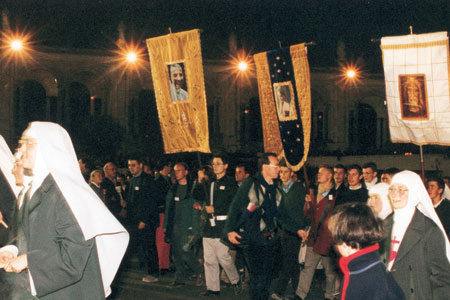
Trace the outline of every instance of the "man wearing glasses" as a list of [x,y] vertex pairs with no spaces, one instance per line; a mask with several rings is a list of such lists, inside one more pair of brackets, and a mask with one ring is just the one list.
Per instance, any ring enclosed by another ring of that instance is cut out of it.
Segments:
[[[200,294],[203,296],[215,296],[220,294],[220,264],[225,271],[231,283],[234,287],[236,295],[241,292],[241,285],[239,282],[239,276],[232,258],[229,253],[229,248],[224,244],[219,241],[227,218],[227,213],[232,200],[237,190],[237,186],[234,178],[226,175],[228,164],[228,160],[225,154],[218,153],[214,155],[212,162],[213,171],[215,176],[209,180],[206,185],[206,193],[200,184],[196,189],[196,199],[204,202],[202,214],[206,219],[203,227],[201,231],[203,243],[204,261],[205,275],[207,291]],[[199,182],[204,182],[204,171],[199,171]]]
[[250,179],[244,182],[240,187],[234,198],[229,210],[228,217],[224,232],[226,233],[229,241],[234,244],[243,246],[244,255],[248,264],[250,275],[250,299],[268,299],[274,265],[277,256],[278,243],[275,237],[276,229],[276,218],[278,207],[282,197],[281,193],[277,188],[276,181],[280,170],[278,157],[273,153],[264,153],[258,162],[258,166],[259,172]]

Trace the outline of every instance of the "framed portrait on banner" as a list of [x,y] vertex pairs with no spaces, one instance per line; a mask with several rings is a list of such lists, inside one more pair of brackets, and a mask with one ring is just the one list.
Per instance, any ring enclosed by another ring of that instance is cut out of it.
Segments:
[[172,102],[176,103],[179,101],[188,100],[189,98],[186,86],[186,82],[185,69],[184,62],[179,62],[175,63],[167,64],[169,79],[168,77],[169,83]]
[[426,78],[425,74],[409,74],[407,75],[399,75],[399,91],[401,111],[402,115],[402,119],[408,120],[428,120],[429,116],[427,96],[426,85]]
[[279,82],[273,84],[273,89],[275,97],[276,106],[278,117],[280,121],[288,121],[297,119],[297,111],[295,105],[295,96],[291,80],[285,82]]

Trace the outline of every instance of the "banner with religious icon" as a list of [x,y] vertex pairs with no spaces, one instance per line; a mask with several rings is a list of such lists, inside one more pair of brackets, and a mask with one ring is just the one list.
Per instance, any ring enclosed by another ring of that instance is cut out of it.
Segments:
[[285,159],[287,164],[295,171],[299,170],[305,162],[309,153],[311,121],[311,99],[309,66],[307,58],[307,50],[305,44],[301,44],[257,54],[254,57],[256,67],[262,119],[265,152],[274,152],[281,158]]
[[146,40],[149,53],[152,76],[165,153],[192,152],[196,151],[210,153],[206,98],[204,82],[200,37],[200,31],[196,29],[188,31],[152,38]]
[[402,36],[383,37],[381,41],[386,89],[386,94],[390,133],[392,142],[405,143],[413,143],[418,145],[431,144],[450,145],[450,107],[449,84],[449,46],[447,32],[439,32],[426,34],[414,34]]

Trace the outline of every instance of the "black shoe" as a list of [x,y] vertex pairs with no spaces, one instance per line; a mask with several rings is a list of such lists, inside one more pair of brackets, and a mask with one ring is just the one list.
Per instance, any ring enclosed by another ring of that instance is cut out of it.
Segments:
[[243,285],[242,287],[241,281],[239,281],[235,284],[232,284],[233,289],[236,296],[243,292]]
[[301,298],[297,295],[295,295],[294,298],[294,300],[304,300]]
[[214,291],[208,290],[205,292],[200,293],[200,296],[205,297],[219,297],[220,295],[220,291]]
[[169,274],[169,269],[160,269],[159,272],[160,275],[162,276],[167,274],[168,272]]
[[167,285],[167,287],[172,288],[176,288],[181,287],[185,285],[185,283],[174,281],[173,282]]

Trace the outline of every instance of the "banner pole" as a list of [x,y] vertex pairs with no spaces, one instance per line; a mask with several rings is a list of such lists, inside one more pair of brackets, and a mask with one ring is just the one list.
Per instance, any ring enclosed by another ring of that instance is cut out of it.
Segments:
[[424,167],[423,150],[422,145],[420,145],[420,154],[421,170],[421,176],[423,181],[425,182],[425,172]]
[[[205,200],[209,199],[208,198],[208,194],[206,185],[206,181],[204,179],[201,183],[201,185],[202,185],[205,196]],[[198,151],[196,151],[197,155],[198,162],[199,168],[200,171],[203,168],[201,160],[200,152]],[[205,174],[206,176],[206,170],[204,170]]]
[[307,172],[306,166],[306,162],[305,162],[302,167],[303,169],[304,176],[306,188],[308,189],[310,184],[310,183]]

